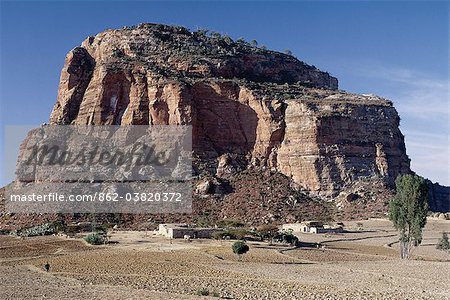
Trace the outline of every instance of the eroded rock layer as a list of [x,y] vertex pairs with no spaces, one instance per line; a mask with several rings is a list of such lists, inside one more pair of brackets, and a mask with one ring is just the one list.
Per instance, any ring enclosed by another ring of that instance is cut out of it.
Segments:
[[61,75],[58,97],[50,118],[51,124],[191,124],[193,128],[193,141],[196,172],[222,177],[229,176],[251,166],[272,168],[292,178],[299,186],[319,196],[336,196],[354,182],[361,180],[381,180],[390,185],[398,174],[410,172],[403,136],[399,129],[399,117],[391,102],[382,98],[370,95],[356,95],[337,90],[337,79],[288,55],[255,47],[243,41],[235,41],[217,34],[206,36],[204,31],[190,32],[185,28],[151,24],[142,24],[135,27],[106,31],[88,39],[68,54]]

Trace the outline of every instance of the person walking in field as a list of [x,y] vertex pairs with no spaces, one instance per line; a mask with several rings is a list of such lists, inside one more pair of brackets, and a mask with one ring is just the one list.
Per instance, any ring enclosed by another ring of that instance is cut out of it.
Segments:
[[45,272],[49,272],[50,268],[50,264],[47,262],[44,266],[44,269],[47,271]]

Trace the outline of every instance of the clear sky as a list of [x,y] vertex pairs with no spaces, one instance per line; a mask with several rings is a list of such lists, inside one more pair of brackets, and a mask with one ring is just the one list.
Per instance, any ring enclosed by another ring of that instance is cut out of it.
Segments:
[[[278,50],[290,49],[298,58],[338,77],[341,89],[358,93],[372,93],[389,98],[393,101],[401,117],[401,129],[406,136],[407,151],[412,161],[412,169],[421,175],[450,186],[449,108],[449,1],[298,1],[230,1],[226,2],[212,1],[138,1],[75,1],[1,1],[1,73],[0,118],[2,133],[5,125],[37,125],[47,121],[56,98],[59,77],[67,52],[82,42],[86,37],[110,28],[119,28],[144,22],[155,22],[188,26],[192,29],[204,28],[230,35],[234,38],[256,39],[260,44]],[[0,139],[0,151],[4,151],[3,134]],[[2,174],[0,185],[5,184],[8,179]]]

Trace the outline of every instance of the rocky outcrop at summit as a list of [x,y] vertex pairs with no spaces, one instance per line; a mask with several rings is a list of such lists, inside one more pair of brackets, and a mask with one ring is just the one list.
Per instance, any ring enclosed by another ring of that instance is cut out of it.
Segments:
[[272,168],[286,175],[302,188],[320,196],[334,197],[358,180],[381,180],[390,185],[398,174],[410,172],[403,136],[399,129],[399,117],[391,101],[371,95],[356,95],[337,90],[337,79],[288,55],[255,47],[241,40],[237,41],[217,34],[206,35],[203,31],[191,32],[184,28],[153,24],[142,24],[134,27],[106,31],[88,39],[68,54],[61,75],[58,97],[50,118],[51,124],[90,124],[101,125],[122,124],[189,124],[193,126],[193,143],[196,173],[226,177],[250,167]]

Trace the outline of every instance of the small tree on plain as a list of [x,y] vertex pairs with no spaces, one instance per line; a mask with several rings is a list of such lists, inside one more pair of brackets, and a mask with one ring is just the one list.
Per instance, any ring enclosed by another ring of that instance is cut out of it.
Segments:
[[437,245],[436,246],[437,249],[444,250],[449,250],[450,248],[450,244],[447,232],[443,232],[442,236],[439,241]]
[[232,244],[232,249],[233,253],[237,254],[238,256],[239,261],[240,259],[242,254],[244,254],[248,252],[249,250],[249,246],[243,241],[237,241]]
[[105,243],[105,239],[104,236],[99,233],[95,232],[96,233],[92,233],[86,236],[85,239],[86,242],[92,245],[101,245]]
[[419,176],[406,174],[398,176],[395,182],[396,186],[396,194],[389,204],[389,218],[393,223],[394,227],[400,232],[400,253],[402,259],[409,259],[411,250],[414,246],[418,246],[422,240],[422,230],[426,223],[426,219],[428,208],[428,186],[425,180]]

